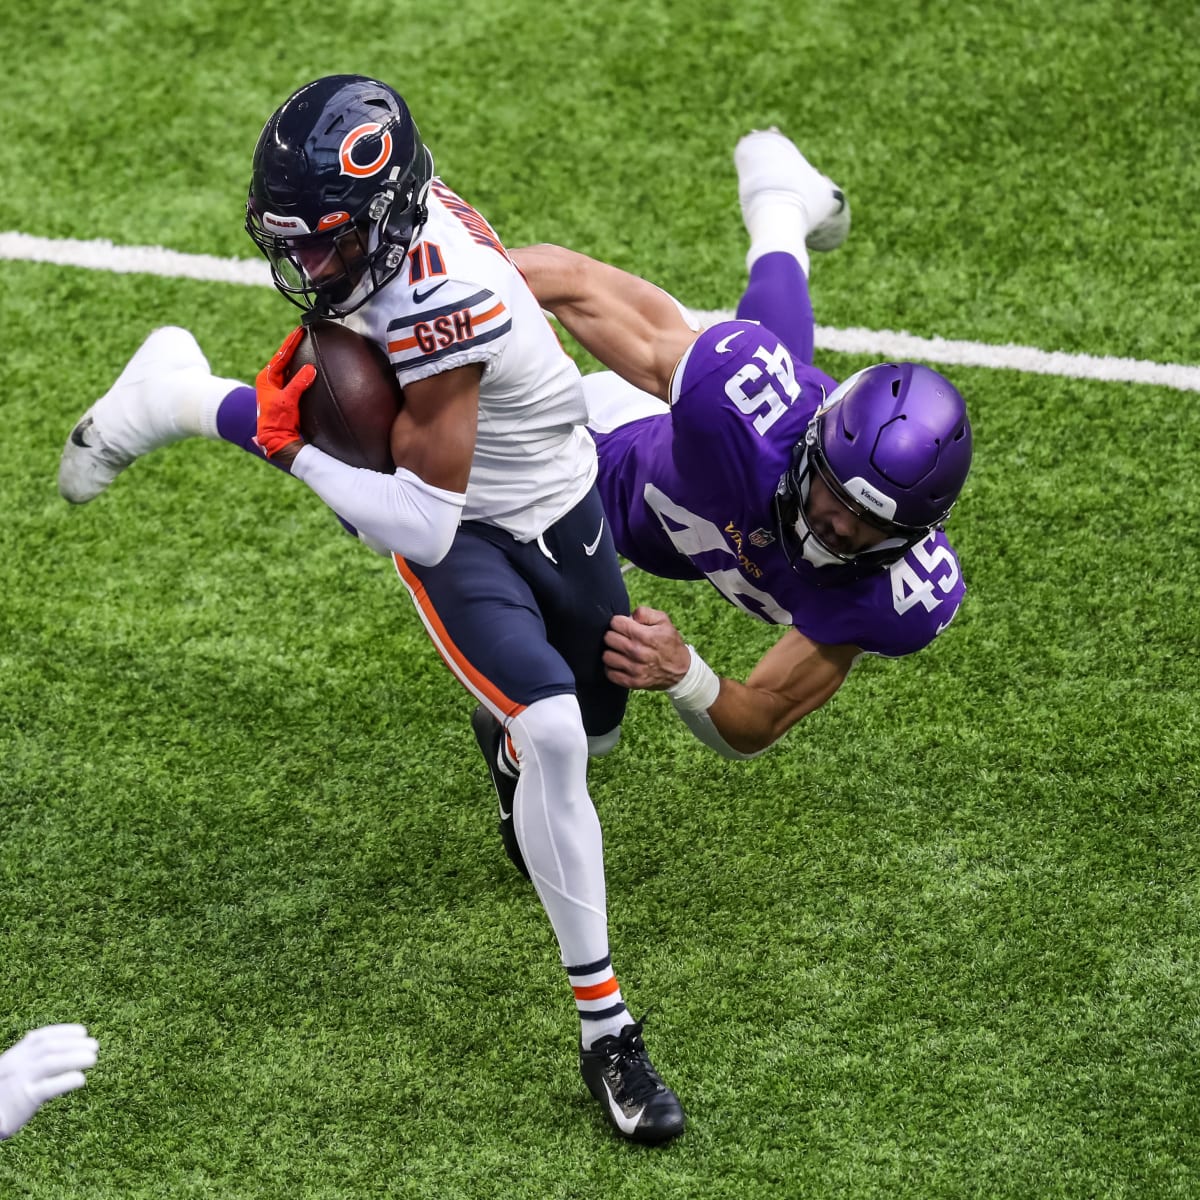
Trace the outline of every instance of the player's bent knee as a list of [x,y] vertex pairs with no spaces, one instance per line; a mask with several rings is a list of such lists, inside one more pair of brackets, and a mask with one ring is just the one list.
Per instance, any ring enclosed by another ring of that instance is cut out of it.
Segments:
[[589,757],[598,758],[609,754],[616,746],[620,740],[621,728],[618,726],[603,735],[588,735],[587,740]]
[[561,763],[578,757],[586,770],[588,743],[577,698],[572,694],[561,694],[534,702],[509,722],[508,731],[517,750],[523,771],[529,768],[529,759]]

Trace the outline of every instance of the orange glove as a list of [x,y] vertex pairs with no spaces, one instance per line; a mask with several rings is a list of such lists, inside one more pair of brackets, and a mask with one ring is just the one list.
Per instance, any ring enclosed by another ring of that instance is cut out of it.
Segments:
[[311,385],[317,374],[315,366],[308,364],[300,368],[290,380],[285,380],[285,371],[306,331],[302,325],[291,332],[271,360],[259,373],[256,379],[257,413],[256,441],[269,458],[273,458],[286,448],[302,442],[300,430],[299,403],[302,393]]

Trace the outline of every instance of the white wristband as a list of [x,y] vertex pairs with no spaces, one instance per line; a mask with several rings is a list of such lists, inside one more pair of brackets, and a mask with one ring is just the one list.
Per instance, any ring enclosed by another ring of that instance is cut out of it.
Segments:
[[666,690],[669,697],[678,709],[694,713],[704,713],[717,699],[720,689],[720,680],[692,645],[687,644],[691,662],[686,672],[679,682]]

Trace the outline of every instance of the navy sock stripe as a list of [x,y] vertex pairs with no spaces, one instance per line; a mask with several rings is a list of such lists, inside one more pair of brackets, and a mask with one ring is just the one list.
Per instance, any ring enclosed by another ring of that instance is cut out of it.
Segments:
[[585,1021],[605,1020],[619,1015],[627,1010],[626,1005],[622,1002],[602,1010],[596,1011],[578,1010],[578,1016]]
[[567,966],[565,969],[569,976],[586,976],[611,968],[611,953],[593,963],[577,966]]

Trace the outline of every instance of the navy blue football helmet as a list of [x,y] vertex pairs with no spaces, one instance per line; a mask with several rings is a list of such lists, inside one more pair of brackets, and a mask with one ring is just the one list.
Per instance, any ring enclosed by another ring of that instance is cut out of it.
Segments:
[[269,262],[275,287],[297,306],[326,317],[343,317],[358,308],[400,272],[409,246],[427,219],[426,198],[433,175],[433,163],[404,100],[391,86],[356,74],[322,77],[298,90],[269,118],[256,144],[246,214],[246,230]]
[[[916,363],[887,363],[868,367],[842,382],[814,415],[802,440],[794,447],[791,464],[780,480],[774,501],[780,540],[794,568],[805,573],[816,567],[811,576],[817,584],[847,584],[887,568],[946,521],[964,485],[972,461],[972,434],[965,403],[957,389],[940,373]],[[878,542],[850,555],[826,545],[809,525],[805,511],[814,475],[855,516],[879,532]]]

